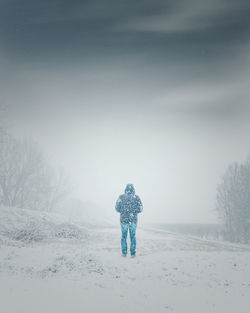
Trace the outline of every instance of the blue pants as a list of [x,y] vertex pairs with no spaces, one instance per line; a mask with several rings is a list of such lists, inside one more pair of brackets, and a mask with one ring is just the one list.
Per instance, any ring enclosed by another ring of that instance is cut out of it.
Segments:
[[121,244],[122,254],[127,255],[127,238],[128,230],[129,228],[130,238],[130,250],[131,256],[136,254],[136,238],[135,236],[137,224],[135,223],[121,223],[120,222],[122,235],[121,240]]

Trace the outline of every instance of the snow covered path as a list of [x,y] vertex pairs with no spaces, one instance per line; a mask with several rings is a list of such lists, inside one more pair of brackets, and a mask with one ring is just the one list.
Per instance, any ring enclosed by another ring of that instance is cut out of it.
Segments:
[[120,228],[107,228],[91,229],[88,239],[80,240],[56,240],[25,245],[1,243],[0,266],[0,290],[1,312],[6,313],[33,313],[124,312],[148,312],[205,313],[209,312],[218,313],[248,313],[250,305],[250,247],[202,240],[155,230],[143,229],[139,226],[137,230],[137,258],[133,259],[129,257],[125,258],[120,257]]

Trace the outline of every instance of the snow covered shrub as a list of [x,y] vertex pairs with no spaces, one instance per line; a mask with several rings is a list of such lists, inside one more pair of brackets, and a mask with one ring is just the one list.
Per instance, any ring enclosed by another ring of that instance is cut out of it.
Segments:
[[29,222],[21,228],[10,231],[6,234],[10,239],[18,241],[27,242],[38,242],[43,240],[47,238],[47,234],[40,228],[39,224],[36,223],[32,221],[30,222]]
[[59,238],[64,238],[77,239],[81,239],[83,234],[82,233],[81,229],[75,225],[66,223],[62,223],[64,224],[57,225],[55,228],[55,236]]

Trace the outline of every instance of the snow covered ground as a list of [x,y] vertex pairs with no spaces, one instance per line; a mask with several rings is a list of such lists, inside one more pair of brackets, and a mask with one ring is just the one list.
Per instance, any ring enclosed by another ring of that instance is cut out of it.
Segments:
[[138,313],[143,312],[210,313],[249,313],[250,307],[250,247],[248,246],[203,240],[192,237],[178,235],[164,231],[151,229],[142,229],[138,224],[137,235],[137,255],[135,259],[120,257],[120,227],[95,227],[70,221],[59,215],[47,214],[16,209],[0,208],[0,304],[2,313],[51,313],[134,312]]

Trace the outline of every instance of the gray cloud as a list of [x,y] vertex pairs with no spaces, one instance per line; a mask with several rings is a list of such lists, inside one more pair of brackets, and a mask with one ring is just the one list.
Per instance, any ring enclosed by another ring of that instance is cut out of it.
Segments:
[[250,106],[249,102],[250,98],[250,94],[248,93],[242,88],[237,89],[237,86],[231,86],[232,90],[227,84],[226,88],[214,87],[198,88],[194,86],[191,88],[178,88],[178,90],[172,92],[159,101],[166,114],[171,113],[178,115],[185,115],[197,119],[205,120],[222,123],[230,123],[233,121],[242,121],[242,119],[249,118],[250,112]]
[[[171,33],[182,32],[187,33],[195,31],[202,31],[209,29],[219,28],[225,26],[230,26],[231,23],[248,24],[247,17],[247,13],[249,10],[249,6],[246,2],[236,3],[232,1],[221,0],[201,1],[197,0],[187,1],[180,0],[175,2],[175,9],[169,11],[168,8],[146,16],[137,16],[128,21],[120,28],[122,29],[152,32],[164,32]],[[246,8],[247,12],[244,12]]]
[[12,59],[19,59],[26,61],[58,62],[62,61],[73,62],[77,59],[86,61],[113,56],[133,55],[143,53],[147,53],[151,60],[157,58],[163,63],[167,63],[166,56],[172,61],[184,62],[188,59],[194,59],[201,58],[204,62],[208,59],[222,58],[231,53],[232,48],[237,44],[247,42],[249,35],[249,19],[250,5],[248,1],[241,0],[236,2],[222,0],[216,1],[194,0],[190,1],[178,0],[173,2],[161,0],[153,1],[118,1],[110,0],[105,2],[100,0],[88,1],[75,0],[71,1],[53,0],[35,1],[27,0],[19,1],[15,0],[11,1],[2,0],[0,6],[0,38],[4,54]]

